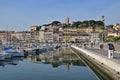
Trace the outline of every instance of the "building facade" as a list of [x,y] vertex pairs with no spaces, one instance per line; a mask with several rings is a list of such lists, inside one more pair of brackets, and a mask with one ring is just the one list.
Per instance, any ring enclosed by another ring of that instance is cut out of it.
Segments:
[[43,31],[39,31],[39,41],[42,42],[53,42],[53,32],[46,31],[48,32]]
[[0,40],[3,42],[10,42],[12,39],[11,33],[12,35],[14,33],[14,31],[0,31]]

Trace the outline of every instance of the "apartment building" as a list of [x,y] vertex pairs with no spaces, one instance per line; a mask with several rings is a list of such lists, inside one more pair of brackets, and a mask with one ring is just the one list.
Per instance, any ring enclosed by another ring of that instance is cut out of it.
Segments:
[[13,31],[0,31],[0,40],[3,42],[8,42],[12,40],[11,34],[15,32]]
[[45,31],[39,31],[39,41],[42,42],[53,42],[53,32]]
[[73,31],[63,31],[62,42],[88,42],[89,40],[89,34],[85,32],[81,32]]
[[16,32],[12,34],[11,35],[12,39],[15,43],[16,40],[17,42],[20,41],[26,41],[30,40],[31,36],[30,32],[28,31],[23,31],[19,32]]

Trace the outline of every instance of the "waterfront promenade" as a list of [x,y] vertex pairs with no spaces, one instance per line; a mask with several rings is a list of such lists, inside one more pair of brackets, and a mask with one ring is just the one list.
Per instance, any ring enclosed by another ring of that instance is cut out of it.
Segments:
[[[91,52],[95,53],[97,55],[103,56],[108,59],[108,47],[105,43],[104,46],[104,48],[102,49],[99,48],[99,45],[95,45],[94,47],[86,47],[83,49],[89,50]],[[113,58],[109,59],[110,60],[120,64],[120,45],[115,45],[116,51],[114,51]]]
[[[79,51],[82,52],[83,56],[84,54],[88,57],[90,57],[94,60],[92,61],[96,61],[102,65],[104,65],[108,67],[110,71],[114,71],[115,73],[115,75],[116,73],[118,77],[120,74],[120,51],[119,50],[115,51],[114,55],[113,53],[113,58],[108,58],[108,48],[105,44],[104,49],[100,49],[99,46],[100,45],[96,45],[93,47],[87,47],[87,46],[83,48],[79,46],[73,45],[70,47],[74,48]],[[120,49],[118,47],[117,45],[117,49]]]
[[[116,52],[115,50],[116,53],[120,53],[120,44],[114,44],[115,48]],[[103,48],[104,50],[108,50],[108,44],[106,43],[104,43]],[[98,49],[100,49],[100,45],[94,45],[93,48]]]

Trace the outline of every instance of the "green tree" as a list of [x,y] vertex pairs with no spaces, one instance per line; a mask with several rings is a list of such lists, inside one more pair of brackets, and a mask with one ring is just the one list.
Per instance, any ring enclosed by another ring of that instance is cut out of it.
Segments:
[[117,43],[115,42],[120,42],[120,37],[109,36],[107,37],[108,41],[114,42]]
[[73,22],[72,27],[72,28],[76,27],[74,28],[79,28],[81,24],[81,22],[79,21],[75,22]]
[[44,24],[41,26],[49,26],[51,24]]
[[63,28],[70,28],[72,26],[64,24],[62,27]]
[[58,25],[62,23],[58,21],[54,21],[50,24],[54,25]]
[[[99,28],[104,29],[104,23],[101,21],[90,20],[86,20],[84,21],[79,21],[73,22],[72,26],[69,25],[69,27],[75,28],[90,27],[89,26],[95,27],[93,28],[95,29],[97,27],[101,27]],[[62,26],[64,27],[68,27],[67,25]]]
[[108,36],[107,39],[108,41],[113,42],[113,37],[115,36]]
[[100,26],[104,26],[104,23],[101,21],[96,21],[96,25]]
[[88,22],[90,26],[94,26],[96,23],[96,21],[94,20],[89,20]]
[[84,27],[88,27],[89,26],[89,22],[90,21],[86,20],[82,22],[82,26]]
[[120,37],[113,37],[112,39],[113,43],[114,41],[115,43],[120,41]]

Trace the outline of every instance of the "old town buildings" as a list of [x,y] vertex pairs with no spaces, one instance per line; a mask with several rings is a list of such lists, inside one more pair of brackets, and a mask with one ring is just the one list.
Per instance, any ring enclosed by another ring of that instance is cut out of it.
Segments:
[[[76,22],[78,26],[78,27],[72,27],[72,24],[69,23],[69,18],[66,18],[65,21],[65,23],[61,23],[58,21],[54,21],[50,24],[39,26],[30,26],[29,31],[22,31],[18,32],[12,31],[0,31],[0,40],[3,42],[7,41],[8,42],[53,42],[57,43],[60,42],[58,43],[74,42],[80,42],[78,43],[87,42],[100,42],[101,38],[111,36],[120,36],[120,24],[115,24],[115,25],[111,27],[106,27],[103,31],[103,29],[100,28],[102,27],[93,27],[96,26],[95,21],[92,20],[88,22],[89,24],[88,23],[87,27],[79,27],[81,26],[86,26],[85,22],[85,20],[82,24],[82,22]],[[100,33],[102,33],[105,32],[103,36],[103,34]],[[100,21],[98,21],[99,23],[100,25]],[[100,34],[102,35],[100,38]],[[74,24],[75,26],[75,21]],[[106,39],[107,41],[107,38]]]

